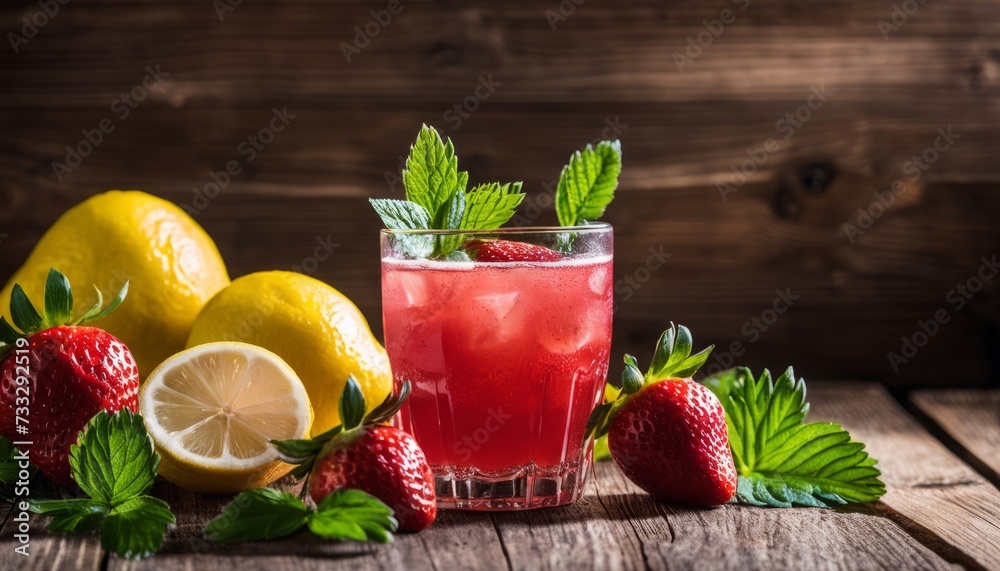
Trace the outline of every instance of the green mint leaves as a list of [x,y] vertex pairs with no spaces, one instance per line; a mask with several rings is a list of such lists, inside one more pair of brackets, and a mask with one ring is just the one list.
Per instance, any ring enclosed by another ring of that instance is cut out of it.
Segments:
[[622,154],[620,141],[600,141],[596,146],[589,145],[581,151],[577,151],[571,156],[568,164],[563,168],[556,191],[555,202],[559,223],[563,226],[574,226],[598,219],[613,199],[622,167]]
[[454,195],[460,192],[464,193],[468,182],[468,172],[458,170],[458,160],[452,140],[443,141],[436,130],[423,124],[416,140],[411,147],[402,176],[407,200],[420,205],[430,214],[434,228],[447,229],[444,224],[445,208]]
[[731,447],[739,476],[737,495],[739,501],[752,505],[778,507],[806,506],[823,507],[851,502],[877,501],[886,491],[874,458],[867,453],[863,443],[855,442],[840,425],[825,422],[803,423],[809,407],[805,399],[805,383],[789,368],[775,380],[766,369],[756,380],[748,369],[738,368],[704,382],[719,397],[725,409]]
[[360,490],[352,489],[338,490],[321,500],[314,511],[293,494],[270,489],[257,489],[243,492],[236,496],[232,502],[224,508],[220,516],[208,523],[205,529],[206,535],[220,543],[226,544],[274,539],[291,535],[306,525],[312,533],[324,539],[366,541],[390,543],[398,526],[391,509],[375,497]]
[[[458,159],[451,138],[443,139],[434,128],[423,125],[410,151],[402,177],[407,200],[385,199],[370,199],[371,204],[388,228],[398,230],[456,230],[485,231],[499,229],[510,220],[523,200],[522,183],[483,183],[466,192],[469,173],[458,170]],[[561,226],[576,226],[599,218],[613,199],[622,166],[622,155],[620,141],[600,141],[574,153],[562,171],[555,197],[558,218]],[[405,255],[415,258],[467,259],[460,250],[466,239],[460,232],[443,236],[421,235],[396,236]]]
[[[401,230],[491,230],[499,228],[513,216],[524,197],[521,193],[521,183],[491,183],[480,185],[467,192],[468,172],[458,170],[458,160],[451,139],[443,140],[434,128],[424,125],[412,147],[402,176],[407,200],[381,199],[370,199],[371,204],[382,219],[387,228]],[[464,235],[456,234],[441,236],[407,235],[399,237],[404,253],[413,258],[452,258],[465,241]]]
[[52,518],[48,529],[59,532],[85,531],[100,529],[103,548],[127,558],[143,558],[155,553],[162,544],[168,525],[175,521],[167,503],[145,494],[153,483],[160,460],[147,433],[141,417],[123,409],[112,415],[102,411],[92,418],[81,435],[77,444],[71,447],[69,459],[72,477],[88,497],[63,500],[41,500],[32,503],[31,510]]

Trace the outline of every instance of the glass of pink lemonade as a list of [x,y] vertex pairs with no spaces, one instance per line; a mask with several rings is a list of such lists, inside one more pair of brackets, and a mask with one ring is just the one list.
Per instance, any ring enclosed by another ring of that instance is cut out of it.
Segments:
[[[609,224],[595,223],[571,228],[510,228],[485,232],[383,230],[381,234],[383,315],[386,345],[397,387],[409,380],[413,390],[397,421],[418,440],[435,474],[439,507],[478,510],[516,510],[567,504],[581,497],[592,461],[592,442],[585,438],[588,416],[601,399],[608,368],[612,322],[613,231]],[[413,240],[443,240],[450,236],[474,245],[498,240],[544,246],[545,260],[496,261],[462,260],[413,259]]]

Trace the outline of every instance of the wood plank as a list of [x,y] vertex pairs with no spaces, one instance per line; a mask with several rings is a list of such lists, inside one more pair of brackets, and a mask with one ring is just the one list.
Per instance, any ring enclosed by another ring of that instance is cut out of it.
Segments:
[[[820,77],[844,87],[846,96],[896,101],[902,95],[916,99],[946,89],[976,90],[996,87],[997,4],[982,0],[926,3],[887,41],[878,29],[878,21],[892,18],[894,0],[859,2],[828,0],[804,4],[787,0],[751,2],[744,12],[731,0],[691,3],[635,1],[624,3],[591,1],[575,10],[553,30],[545,12],[558,9],[559,2],[506,2],[502,8],[486,3],[402,3],[403,9],[348,64],[341,49],[385,2],[311,3],[241,4],[222,21],[205,2],[172,0],[128,5],[116,2],[86,4],[65,9],[18,51],[0,51],[13,88],[0,94],[3,106],[84,102],[105,104],[137,81],[136,73],[152,61],[175,74],[171,87],[160,95],[179,107],[197,98],[227,102],[286,97],[290,92],[318,99],[374,97],[452,101],[471,92],[480,73],[493,73],[504,85],[495,98],[510,101],[649,101],[736,100],[795,97],[805,80]],[[679,74],[671,54],[686,51],[688,39],[706,31],[703,21],[716,19],[724,8],[736,11],[736,20]],[[0,14],[5,30],[19,30],[21,18],[37,10],[33,4],[6,6]]]
[[942,430],[947,441],[956,445],[953,449],[968,463],[973,466],[996,485],[1000,487],[1000,390],[941,390],[937,391],[919,391],[911,394],[910,399],[915,407]]
[[[939,384],[954,376],[983,383],[998,371],[996,355],[980,339],[998,321],[988,301],[998,284],[993,280],[897,375],[886,358],[917,325],[948,305],[946,294],[975,273],[982,258],[1000,250],[996,218],[1000,210],[1000,164],[987,156],[1000,142],[1000,115],[982,112],[973,101],[959,98],[932,105],[894,109],[890,105],[841,106],[834,101],[765,164],[758,175],[724,203],[715,185],[752,145],[775,133],[774,122],[789,106],[776,103],[742,106],[724,115],[711,103],[639,106],[637,110],[578,105],[566,109],[482,108],[455,137],[473,180],[524,178],[531,203],[544,206],[534,223],[548,223],[554,218],[542,185],[555,179],[569,149],[601,135],[606,117],[621,117],[627,164],[618,198],[605,217],[616,226],[618,299],[615,349],[645,356],[666,322],[679,320],[722,349],[741,342],[749,365],[773,364],[793,352],[801,369],[812,376],[876,379],[896,384]],[[303,265],[322,237],[341,244],[332,259],[312,269],[357,302],[377,332],[381,323],[376,237],[380,224],[364,197],[402,195],[386,186],[384,172],[395,172],[419,122],[440,117],[440,106],[426,105],[420,109],[383,113],[371,107],[305,111],[197,217],[216,239],[234,274]],[[50,165],[80,135],[75,111],[28,114],[12,129],[11,152],[0,154],[0,254],[0,277],[10,275],[59,213],[85,197],[109,187],[141,187],[181,204],[192,205],[194,187],[203,188],[228,160],[244,158],[236,150],[239,141],[268,120],[270,109],[218,112],[203,108],[186,110],[142,108],[60,184]],[[955,105],[955,130],[964,136],[852,246],[842,228],[895,179],[905,158],[933,142],[937,123]],[[771,307],[777,289],[788,289],[802,298],[757,338],[744,323]],[[804,190],[801,171],[814,160],[832,164],[839,172],[823,194]],[[637,290],[623,281],[644,270],[651,249],[661,248],[673,256]],[[775,209],[779,194],[791,204]]]
[[[94,534],[74,535],[54,534],[45,530],[48,519],[31,513],[29,547],[28,551],[30,555],[26,557],[13,551],[22,544],[13,537],[18,532],[15,523],[9,520],[0,531],[0,569],[27,571],[77,571],[100,570],[105,553],[101,546],[99,537]],[[6,509],[2,512],[6,515]]]
[[878,459],[888,491],[882,502],[885,515],[908,529],[923,541],[953,556],[959,555],[949,550],[956,549],[969,560],[959,562],[991,569],[1000,569],[1000,491],[953,454],[901,408],[882,387],[875,385],[857,385],[848,389],[810,382],[810,400],[813,404],[810,419],[835,421],[844,425],[855,439],[865,442],[872,455]]
[[[418,570],[470,568],[493,569],[506,568],[502,547],[488,515],[457,512],[442,512],[432,527],[418,534],[400,534],[390,546],[344,542],[324,541],[304,531],[287,538],[272,541],[226,546],[216,544],[203,538],[203,528],[231,500],[231,496],[207,496],[187,492],[165,482],[157,484],[157,494],[170,503],[177,517],[177,524],[170,531],[162,549],[155,557],[140,561],[127,561],[115,555],[110,556],[108,569],[190,569],[241,568],[314,569],[334,565],[352,569],[413,569]],[[279,483],[279,487],[296,493],[294,480],[289,478]]]
[[812,509],[766,509],[729,505],[709,510],[694,509],[655,502],[633,484],[612,464],[605,463],[597,466],[598,493],[601,501],[611,514],[610,526],[632,528],[639,538],[644,561],[649,569],[696,569],[708,566],[714,569],[836,569],[876,568],[893,569],[944,569],[953,567],[887,519],[864,514]]

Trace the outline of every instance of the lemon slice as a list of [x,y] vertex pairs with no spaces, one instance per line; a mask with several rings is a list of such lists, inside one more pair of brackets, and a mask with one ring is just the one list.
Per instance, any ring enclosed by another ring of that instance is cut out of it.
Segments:
[[188,490],[203,493],[232,493],[266,486],[290,471],[292,467],[280,461],[270,439],[307,438],[314,417],[307,392],[294,370],[278,356],[262,348],[247,344],[226,342],[207,344],[183,351],[166,360],[150,375],[140,389],[139,406],[148,431],[162,457],[159,472],[168,480]]

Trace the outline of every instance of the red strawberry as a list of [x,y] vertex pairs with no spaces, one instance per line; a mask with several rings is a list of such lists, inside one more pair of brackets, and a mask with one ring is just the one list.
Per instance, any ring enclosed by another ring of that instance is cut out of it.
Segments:
[[468,241],[464,247],[467,251],[474,252],[476,261],[487,262],[548,262],[562,260],[562,255],[555,251],[543,246],[528,243],[505,240],[495,240],[479,241]]
[[102,410],[112,413],[124,408],[136,412],[139,375],[135,359],[127,347],[118,339],[101,329],[77,326],[81,323],[105,316],[119,306],[127,293],[127,284],[108,308],[102,311],[102,300],[81,318],[66,326],[72,319],[73,300],[69,282],[61,273],[51,270],[46,283],[44,317],[39,315],[19,285],[15,285],[11,299],[11,315],[17,330],[0,317],[0,352],[7,354],[0,365],[0,434],[12,441],[33,443],[17,446],[27,452],[31,462],[48,478],[64,485],[73,486],[68,459],[70,446],[76,443],[80,432],[91,418]]
[[644,377],[633,357],[626,355],[622,392],[618,400],[599,406],[591,420],[599,436],[608,433],[608,445],[612,456],[626,476],[657,499],[699,506],[713,506],[728,502],[736,493],[737,473],[730,448],[724,410],[718,398],[708,389],[690,378],[707,359],[713,347],[691,356],[691,334],[685,326],[672,327],[661,336],[650,371]]
[[[359,385],[352,375],[348,380],[341,398],[340,409],[343,425],[314,440],[321,442],[327,439],[312,470],[309,487],[311,497],[317,503],[336,490],[346,488],[360,489],[376,497],[393,509],[400,530],[416,532],[428,527],[435,519],[437,510],[434,478],[424,454],[412,436],[400,429],[382,424],[394,416],[409,394],[409,383],[405,384],[399,396],[392,395],[381,405],[366,416],[364,398]],[[289,452],[276,442],[281,453],[287,457]]]

